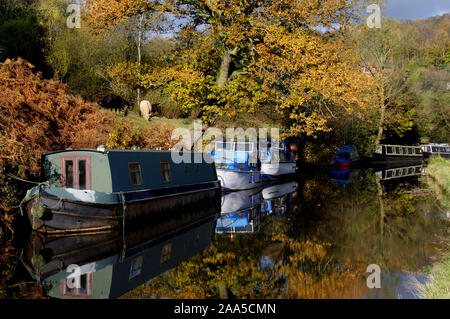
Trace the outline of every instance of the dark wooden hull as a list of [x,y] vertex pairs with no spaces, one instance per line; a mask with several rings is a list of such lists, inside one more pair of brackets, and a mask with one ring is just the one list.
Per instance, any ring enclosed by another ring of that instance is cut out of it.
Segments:
[[[178,218],[183,219],[185,209],[201,209],[203,205],[210,206],[220,202],[220,182],[214,183],[206,186],[214,186],[183,193],[175,193],[169,196],[153,196],[145,197],[146,192],[132,193],[123,193],[122,202],[107,204],[90,203],[57,197],[43,191],[40,192],[39,196],[35,196],[27,202],[23,206],[28,215],[33,230],[40,232],[56,235],[83,233],[93,234],[103,231],[122,227],[126,224],[139,223],[148,219],[153,221],[164,217],[168,211],[178,210]],[[46,211],[39,217],[35,217],[32,211],[33,205],[42,205]]]

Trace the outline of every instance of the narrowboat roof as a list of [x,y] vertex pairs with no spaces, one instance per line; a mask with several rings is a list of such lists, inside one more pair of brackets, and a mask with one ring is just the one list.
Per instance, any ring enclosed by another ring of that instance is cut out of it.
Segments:
[[[96,149],[67,149],[65,150],[61,150],[48,152],[44,152],[43,155],[49,155],[61,153],[78,152],[90,152],[103,154],[112,153],[156,153],[167,152],[171,152],[171,150],[128,150],[106,149],[103,151]],[[189,152],[192,153],[197,153],[195,152]]]

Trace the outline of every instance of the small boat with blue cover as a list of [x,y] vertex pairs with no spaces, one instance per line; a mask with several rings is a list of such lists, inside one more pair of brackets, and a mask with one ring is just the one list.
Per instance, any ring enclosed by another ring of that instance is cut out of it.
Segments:
[[343,168],[353,166],[358,163],[360,162],[360,158],[359,154],[355,145],[344,145],[343,147],[339,149],[334,151],[335,157],[333,160],[333,165],[338,166],[336,167]]
[[[58,234],[96,232],[110,229],[121,226],[126,220],[131,222],[140,218],[164,216],[167,211],[191,206],[207,205],[220,201],[220,183],[217,178],[216,171],[209,154],[202,154],[202,163],[195,163],[193,158],[198,158],[195,153],[191,153],[191,163],[174,164],[170,151],[150,151],[108,150],[100,146],[97,150],[68,150],[42,154],[41,176],[46,182],[29,190],[21,203],[22,212],[26,212],[34,230],[47,233]],[[184,217],[180,212],[180,218]]]
[[261,177],[257,154],[257,143],[249,142],[230,141],[219,141],[215,143],[215,150],[211,153],[213,157],[215,164],[218,178],[220,181],[223,189],[227,191],[233,191],[250,189],[260,187],[261,185]]

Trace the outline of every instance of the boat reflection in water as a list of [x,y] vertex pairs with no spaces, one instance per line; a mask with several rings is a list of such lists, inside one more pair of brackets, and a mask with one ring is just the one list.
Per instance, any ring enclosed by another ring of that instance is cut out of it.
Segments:
[[268,184],[263,187],[262,193],[263,201],[261,209],[261,215],[266,216],[285,217],[287,213],[292,202],[292,197],[296,194],[297,188],[297,184],[294,180],[289,182]]
[[[396,179],[405,178],[423,175],[425,174],[423,164],[417,165],[412,165],[402,166],[397,164],[388,166],[377,167],[373,169],[376,177],[381,181],[386,181]],[[344,169],[342,170],[331,170],[330,172],[333,182],[344,187],[357,181],[357,177],[361,171],[358,169]]]
[[389,167],[379,170],[375,172],[376,176],[381,180],[387,180],[416,176],[424,175],[424,167],[421,163],[420,165],[407,166],[401,167]]
[[355,182],[357,177],[360,172],[360,169],[334,169],[330,171],[331,176],[334,183],[344,187],[345,188],[346,186]]
[[260,220],[261,198],[261,187],[254,189],[230,193],[222,195],[222,202],[221,215],[217,221],[216,229],[216,233],[227,233],[231,234],[236,233],[253,233],[259,231]]
[[176,212],[164,214],[164,219],[146,223],[144,227],[99,233],[91,235],[64,237],[45,237],[41,234],[35,232],[31,235],[22,260],[25,266],[31,274],[43,287],[45,295],[56,298],[90,298],[94,299],[117,298],[206,249],[210,246],[213,238],[216,221],[220,210],[218,201],[217,205],[213,205],[200,211],[186,212],[182,219]]
[[264,185],[262,188],[225,194],[222,195],[222,204],[221,215],[217,222],[216,229],[216,233],[223,234],[236,234],[255,233],[259,231],[261,222],[261,217],[266,216],[271,216],[284,217],[289,209],[293,196],[297,189],[297,183],[294,181],[279,181]]

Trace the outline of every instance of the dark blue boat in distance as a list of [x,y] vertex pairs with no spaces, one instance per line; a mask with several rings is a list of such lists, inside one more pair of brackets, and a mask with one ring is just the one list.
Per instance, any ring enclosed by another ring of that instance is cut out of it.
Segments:
[[335,151],[334,150],[335,157],[332,162],[333,165],[339,168],[347,168],[360,162],[360,158],[359,154],[355,145],[344,145],[343,147]]

